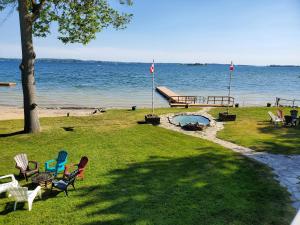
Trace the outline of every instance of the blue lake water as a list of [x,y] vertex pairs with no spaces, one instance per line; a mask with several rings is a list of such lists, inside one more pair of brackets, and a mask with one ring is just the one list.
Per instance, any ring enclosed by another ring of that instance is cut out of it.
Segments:
[[[36,80],[38,101],[38,105],[44,107],[71,106],[100,107],[129,107],[133,105],[140,107],[151,107],[151,89],[152,81],[149,72],[150,64],[138,63],[122,63],[87,61],[63,60],[38,60],[36,63]],[[300,99],[300,67],[274,67],[236,66],[234,73],[232,84],[232,95],[240,105],[264,105],[268,102],[275,103],[275,97],[280,97],[294,99]],[[229,71],[228,65],[219,65],[211,64],[204,66],[190,66],[182,64],[156,64],[156,77],[155,81],[156,85],[161,85],[166,86],[178,94],[203,96],[214,95],[227,95],[228,91]],[[13,59],[0,59],[0,82],[16,82],[17,86],[13,88],[0,87],[0,105],[22,106],[22,94],[20,74],[18,67],[21,60]],[[169,105],[157,92],[155,95],[155,105],[160,107],[165,106]]]

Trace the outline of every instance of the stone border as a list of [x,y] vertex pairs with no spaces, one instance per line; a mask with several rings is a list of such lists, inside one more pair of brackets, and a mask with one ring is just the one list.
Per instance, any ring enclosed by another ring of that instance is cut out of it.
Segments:
[[223,122],[216,122],[212,116],[208,112],[211,108],[204,108],[197,113],[208,118],[214,122],[213,126],[208,126],[205,130],[201,131],[187,131],[168,122],[168,117],[176,114],[169,114],[161,116],[161,122],[160,127],[161,127],[189,135],[192,136],[197,137],[213,142],[240,154],[266,165],[271,168],[274,175],[274,179],[278,180],[281,186],[285,187],[291,195],[292,205],[295,209],[300,209],[300,155],[291,155],[273,154],[265,152],[257,152],[251,149],[217,138],[217,132],[225,128]]

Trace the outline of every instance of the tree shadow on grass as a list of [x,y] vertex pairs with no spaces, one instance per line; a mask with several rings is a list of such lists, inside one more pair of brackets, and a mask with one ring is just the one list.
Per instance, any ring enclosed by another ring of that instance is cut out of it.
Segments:
[[[40,199],[38,195],[37,195],[35,199],[34,198],[33,207],[34,207],[35,202],[40,201],[47,201],[47,200],[52,198],[56,198],[59,193],[61,193],[61,191],[53,190],[52,192],[50,188],[42,188],[42,199]],[[14,202],[15,202],[12,198],[11,201],[6,202],[5,205],[4,209],[0,212],[0,215],[6,215],[15,211],[13,210],[14,206]],[[28,210],[28,206],[27,202],[19,202],[17,205],[17,209],[15,210],[21,210],[26,211]],[[27,183],[24,185],[22,185],[22,187],[26,187],[31,191],[35,189],[38,185],[38,184],[33,183],[29,182],[31,183]],[[7,196],[8,194],[6,193],[2,193],[3,198],[4,197],[9,197]]]
[[16,136],[21,134],[25,134],[24,130],[20,131],[18,131],[10,133],[2,134],[0,134],[0,138],[4,138],[14,136]]
[[[4,208],[0,213],[0,215],[6,215],[10,213],[14,212],[14,205],[15,201],[13,200],[11,201],[10,201],[6,203]],[[19,202],[18,201],[16,210],[28,211],[28,203],[26,202]],[[44,200],[37,197],[34,199],[33,206],[34,207],[35,202],[42,201]]]
[[266,224],[281,225],[288,224],[294,212],[290,210],[288,196],[272,178],[266,168],[247,159],[226,154],[214,153],[203,153],[199,155],[182,158],[159,158],[153,157],[144,162],[130,164],[127,168],[114,170],[105,176],[106,184],[89,186],[81,189],[73,194],[84,198],[83,202],[77,205],[78,210],[83,210],[87,212],[87,218],[92,218],[84,224],[90,225],[103,224],[111,225],[122,224],[202,224]]
[[283,127],[285,126],[277,127],[273,127],[275,126],[269,123],[264,126],[260,127],[258,127],[258,132],[262,134],[273,135],[271,136],[265,140],[262,137],[258,146],[251,146],[249,147],[259,151],[265,151],[278,154],[300,154],[300,127]]

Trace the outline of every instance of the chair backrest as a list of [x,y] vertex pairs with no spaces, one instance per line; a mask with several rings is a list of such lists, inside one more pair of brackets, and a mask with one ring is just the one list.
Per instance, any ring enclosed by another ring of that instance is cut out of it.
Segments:
[[78,169],[82,169],[86,167],[84,166],[86,166],[88,162],[88,158],[85,156],[83,156],[80,161],[78,165]]
[[19,154],[14,157],[14,159],[18,167],[19,167],[23,170],[27,170],[28,164],[28,159],[26,154],[22,153],[23,154]]
[[277,120],[276,119],[275,115],[273,113],[269,111],[268,113],[272,120],[273,121]]
[[291,115],[291,116],[293,119],[297,118],[298,112],[298,111],[294,109],[290,111]]
[[277,113],[278,118],[283,119],[284,117],[283,112],[280,108],[279,110],[278,108]]
[[79,170],[77,169],[72,172],[70,174],[67,178],[66,181],[68,184],[72,183],[76,178],[77,174],[78,176]]
[[57,161],[58,165],[60,163],[62,163],[66,162],[66,161],[68,154],[66,151],[60,151],[58,155]]
[[12,197],[17,201],[27,201],[28,199],[28,188],[26,187],[12,187],[8,190],[11,197]]

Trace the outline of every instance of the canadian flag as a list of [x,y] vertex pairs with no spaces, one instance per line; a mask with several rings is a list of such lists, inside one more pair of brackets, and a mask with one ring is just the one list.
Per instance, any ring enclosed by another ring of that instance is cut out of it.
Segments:
[[231,62],[230,69],[230,71],[234,71],[234,67],[233,62]]
[[150,73],[153,74],[155,70],[154,63],[155,62],[153,62],[150,68]]

